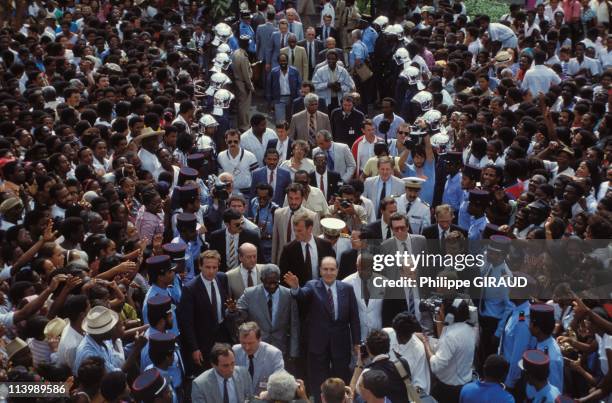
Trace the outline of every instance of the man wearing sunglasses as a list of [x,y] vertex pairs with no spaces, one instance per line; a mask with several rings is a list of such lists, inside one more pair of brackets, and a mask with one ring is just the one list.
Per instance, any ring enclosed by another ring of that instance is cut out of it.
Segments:
[[227,172],[232,174],[234,178],[234,188],[239,189],[242,194],[250,194],[251,180],[251,172],[258,167],[257,159],[253,153],[245,149],[240,146],[240,133],[234,129],[229,129],[225,135],[225,139],[228,149],[219,153],[218,160],[220,168],[220,172]]

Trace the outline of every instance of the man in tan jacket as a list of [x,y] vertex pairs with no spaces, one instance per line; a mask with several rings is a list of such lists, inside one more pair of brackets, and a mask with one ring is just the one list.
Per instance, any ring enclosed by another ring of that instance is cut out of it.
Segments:
[[237,120],[238,127],[241,132],[248,130],[250,126],[249,120],[249,115],[252,99],[252,94],[254,91],[254,86],[252,82],[252,70],[247,51],[250,37],[246,36],[240,36],[239,43],[240,48],[235,51],[232,56],[232,68],[234,75],[236,90],[236,97],[238,105]]
[[336,5],[335,14],[336,16],[335,25],[340,41],[341,48],[346,52],[349,52],[351,47],[351,32],[358,27],[361,16],[357,7],[355,4],[355,0],[339,0]]
[[286,54],[288,58],[289,64],[297,69],[300,75],[300,79],[303,81],[307,79],[308,75],[308,57],[304,48],[300,46],[297,46],[297,38],[295,34],[289,34],[288,39],[288,46],[281,49],[281,54]]

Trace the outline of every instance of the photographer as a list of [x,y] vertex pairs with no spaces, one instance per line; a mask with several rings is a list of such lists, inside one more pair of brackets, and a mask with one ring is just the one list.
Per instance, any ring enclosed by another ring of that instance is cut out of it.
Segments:
[[222,228],[222,218],[225,211],[228,207],[227,201],[230,195],[234,194],[234,178],[232,174],[227,172],[223,172],[217,177],[211,176],[209,182],[209,186],[211,189],[212,202],[210,205],[205,218],[205,226],[209,232]]
[[[363,397],[363,394],[359,387],[363,374],[371,370],[380,370],[386,374],[388,381],[385,388],[386,392],[386,397],[393,403],[400,403],[409,401],[406,387],[394,363],[389,359],[390,345],[390,340],[389,336],[386,332],[379,330],[374,330],[367,337],[365,343],[361,345],[360,352],[350,385],[352,390],[357,394]],[[363,366],[366,360],[370,360],[370,364]],[[403,363],[407,369],[407,363]]]
[[432,373],[438,378],[439,382],[432,388],[432,396],[438,400],[451,403],[458,402],[461,389],[466,384],[472,380],[472,368],[476,344],[473,327],[468,322],[470,315],[468,304],[464,299],[446,299],[440,308],[437,322],[440,338],[435,351],[430,345],[428,337],[422,334],[416,334],[424,344],[426,355],[430,365]]
[[331,217],[343,220],[346,224],[350,232],[357,230],[366,225],[368,221],[367,216],[367,212],[363,206],[355,204],[355,189],[349,185],[344,185],[339,189],[338,196],[334,199],[334,204],[330,206],[329,211]]
[[435,161],[433,149],[430,140],[430,130],[427,124],[424,120],[419,118],[414,124],[424,133],[420,135],[413,129],[411,132],[410,141],[406,140],[404,144],[410,151],[411,158],[402,167],[402,177],[410,177],[415,176],[426,180],[422,186],[420,197],[427,205],[432,205],[435,182],[436,182],[435,171]]

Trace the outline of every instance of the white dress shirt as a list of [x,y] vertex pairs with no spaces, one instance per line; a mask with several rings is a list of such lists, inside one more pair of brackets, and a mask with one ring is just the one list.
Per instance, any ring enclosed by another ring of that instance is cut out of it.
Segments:
[[282,142],[279,138],[277,143],[276,148],[279,153],[279,161],[284,161],[288,159],[289,159],[288,146],[289,139],[286,139]]
[[392,327],[382,329],[389,335],[390,341],[390,352],[389,356],[392,361],[397,361],[400,357],[404,359],[408,362],[410,370],[412,382],[415,387],[419,387],[427,393],[430,393],[431,380],[429,366],[426,356],[425,349],[423,343],[413,334],[409,341],[404,344],[399,344],[395,331]]
[[[202,280],[207,291],[209,297],[212,305],[212,297],[216,298],[217,313],[218,323],[223,323],[222,308],[222,301],[220,293],[219,286],[215,278],[211,281],[206,279],[201,273],[200,275]],[[215,295],[211,297],[211,285],[214,283],[215,289]]]
[[306,258],[306,244],[308,244],[310,248],[311,265],[312,271],[312,279],[319,279],[318,260],[318,254],[316,245],[315,238],[311,236],[311,239],[307,242],[301,242],[301,245],[304,258]]
[[157,173],[161,168],[161,164],[158,159],[156,155],[143,148],[141,148],[138,153],[138,156],[141,162],[141,169],[148,171],[153,175],[156,171]]
[[389,224],[385,223],[385,221],[381,219],[382,238],[384,240],[390,239],[386,236],[389,230],[392,238],[393,234]]
[[251,128],[246,131],[241,135],[240,140],[240,146],[246,150],[250,151],[255,157],[259,167],[263,167],[263,162],[265,150],[266,145],[269,141],[277,138],[275,133],[271,128],[266,128],[261,141],[254,135]]
[[[323,174],[319,174],[319,173],[315,171],[315,175],[316,179],[317,187],[323,194],[325,198],[325,200],[329,200],[329,196],[327,194],[328,187],[327,169]],[[323,182],[323,184],[320,183]]]
[[475,349],[475,340],[473,327],[464,322],[459,322],[445,327],[442,332],[435,354],[430,358],[430,364],[431,370],[438,378],[444,384],[453,386],[464,385],[472,380],[472,367]]
[[558,85],[561,81],[560,77],[550,68],[544,65],[535,65],[527,70],[521,85],[521,89],[525,90],[529,90],[533,97],[537,97],[540,92],[544,94],[548,93],[549,90],[552,85]]
[[282,68],[279,72],[280,96],[289,96],[290,94],[290,88],[289,84],[288,75],[289,70],[287,70],[284,74],[282,70]]
[[[248,284],[248,279],[249,273],[247,269],[241,264],[239,269],[243,283],[245,288],[247,288]],[[257,266],[253,267],[250,274],[253,286],[258,284],[257,273]]]
[[76,350],[84,336],[76,331],[71,325],[67,325],[62,332],[60,340],[58,347],[58,359],[57,357],[58,364],[63,364],[67,365],[72,368],[76,358]]

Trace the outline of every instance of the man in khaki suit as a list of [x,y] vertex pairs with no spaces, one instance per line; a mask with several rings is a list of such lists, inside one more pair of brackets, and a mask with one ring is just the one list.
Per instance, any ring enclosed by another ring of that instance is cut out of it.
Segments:
[[316,147],[316,133],[321,130],[326,130],[331,131],[331,125],[328,115],[322,112],[318,111],[319,96],[314,93],[308,93],[304,98],[305,109],[292,117],[289,129],[289,137],[294,140],[300,139],[308,142],[312,148]]
[[236,90],[236,97],[238,105],[237,110],[237,124],[241,132],[248,130],[250,126],[249,119],[249,114],[251,106],[251,100],[254,89],[252,81],[252,70],[247,51],[250,37],[242,35],[239,40],[239,44],[240,48],[235,51],[232,56],[232,68],[234,75]]
[[258,254],[257,247],[250,243],[245,243],[240,246],[238,250],[240,265],[230,270],[226,273],[228,278],[229,292],[230,297],[235,300],[240,299],[246,288],[258,285],[261,282],[260,277],[260,273],[265,265],[256,263]]
[[304,190],[302,185],[294,183],[288,186],[286,190],[288,206],[276,209],[274,215],[274,219],[272,241],[272,263],[277,264],[284,246],[295,239],[294,231],[291,219],[297,212],[304,212],[312,218],[314,223],[313,230],[313,235],[318,236],[321,232],[318,214],[302,206],[304,198]]
[[355,0],[339,0],[336,5],[335,14],[336,16],[335,25],[341,44],[342,49],[346,52],[349,52],[351,47],[351,34],[352,30],[357,29],[359,25],[359,21],[361,16],[357,7],[355,4]]
[[300,79],[303,81],[307,79],[308,75],[308,57],[304,48],[300,46],[297,46],[297,38],[295,34],[289,34],[288,39],[288,46],[281,49],[280,54],[286,54],[289,60],[289,64],[297,69],[300,75]]

